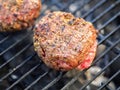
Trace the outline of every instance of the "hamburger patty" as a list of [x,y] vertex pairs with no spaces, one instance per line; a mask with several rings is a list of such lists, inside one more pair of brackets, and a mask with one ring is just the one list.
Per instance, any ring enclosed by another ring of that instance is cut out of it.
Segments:
[[0,31],[15,31],[19,30],[26,29],[34,24],[35,19],[39,16],[41,7],[41,3],[40,0],[0,0]]
[[[57,12],[49,13],[45,16],[39,21],[34,29],[34,36],[33,41],[34,39],[34,44],[35,50],[42,59],[46,65],[57,70],[64,70],[62,71],[70,70],[76,68],[81,70],[87,68],[87,66],[84,66],[84,68],[81,68],[83,67],[82,63],[86,60],[90,62],[88,66],[90,66],[91,63],[95,56],[97,43],[96,42],[96,37],[97,37],[95,28],[93,26],[90,22],[88,22],[81,18],[75,18],[72,14],[65,12],[55,11]],[[86,58],[90,57],[90,61]],[[88,53],[92,53],[91,52],[93,51],[92,55]],[[93,50],[90,49],[93,48]],[[81,66],[80,65],[81,63]]]

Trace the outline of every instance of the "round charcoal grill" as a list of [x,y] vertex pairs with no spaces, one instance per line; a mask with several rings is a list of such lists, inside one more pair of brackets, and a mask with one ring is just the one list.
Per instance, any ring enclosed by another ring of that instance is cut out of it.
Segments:
[[98,31],[98,48],[96,57],[91,67],[83,71],[77,71],[73,70],[68,72],[64,72],[56,71],[47,67],[40,59],[37,55],[35,51],[34,51],[32,39],[33,33],[32,29],[30,30],[26,30],[18,32],[8,33],[0,33],[0,90],[120,90],[120,0],[42,0],[42,10],[40,18],[46,13],[50,11],[54,11],[59,10],[63,11],[70,12],[76,16],[77,17],[81,17],[88,21],[92,22]]

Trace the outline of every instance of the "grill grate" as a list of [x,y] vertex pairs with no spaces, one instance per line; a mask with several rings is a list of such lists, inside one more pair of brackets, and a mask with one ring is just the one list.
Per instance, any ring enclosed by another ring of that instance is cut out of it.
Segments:
[[[120,90],[120,66],[119,68],[120,60],[120,35],[119,37],[120,31],[120,0],[67,0],[42,0],[43,7],[42,10],[40,18],[47,12],[49,11],[53,11],[58,10],[65,11],[73,13],[76,17],[81,17],[93,23],[98,30],[99,31],[98,38],[98,47],[103,44],[106,48],[102,50],[101,54],[98,54],[97,55],[92,65],[87,69],[83,71],[76,73],[75,76],[69,77],[69,72],[61,72],[53,70],[44,65],[43,63],[34,51],[33,46],[32,40],[33,32],[30,30],[18,32],[10,33],[0,33],[0,88],[4,90],[4,89],[9,90],[24,90],[22,89],[29,90],[48,90],[46,89],[53,90],[60,90],[58,89],[65,90],[111,90],[115,89]],[[90,73],[91,68],[94,68],[94,66],[101,68],[101,70],[91,77],[93,78],[87,79],[83,77],[87,77],[87,73],[91,74]],[[96,86],[92,83],[95,82],[100,76],[107,78],[107,79],[104,83],[104,81],[93,89],[92,85]],[[112,82],[113,87],[109,86]],[[81,81],[81,78],[86,80]],[[98,52],[99,53],[99,49]]]

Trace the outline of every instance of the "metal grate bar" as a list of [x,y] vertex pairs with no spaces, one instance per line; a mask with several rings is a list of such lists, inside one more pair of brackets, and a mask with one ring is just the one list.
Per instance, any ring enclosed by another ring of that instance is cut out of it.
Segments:
[[1,51],[0,56],[15,46],[23,40],[27,38],[25,37],[28,37],[29,34],[26,35],[22,38],[18,40],[13,44],[6,49],[2,52]]
[[[109,13],[106,11],[109,11],[113,8],[118,4],[120,3],[120,1],[118,1],[116,2],[110,6],[110,7],[101,14],[94,19],[93,18],[92,23],[94,23],[99,19],[103,16],[102,15],[106,14],[104,13]],[[116,15],[110,19],[110,20],[105,23],[104,26],[103,26],[98,30],[101,30],[107,25],[113,21],[115,19],[116,19],[117,16],[119,16],[120,13],[118,13],[118,15]],[[120,50],[117,46],[114,51],[115,51],[116,54],[118,50]],[[112,44],[112,42],[108,40],[106,40],[111,46]],[[99,35],[103,37],[105,36],[101,35]]]
[[7,34],[3,32],[4,33],[1,33],[4,37],[9,35]]
[[117,90],[120,90],[120,87],[118,87]]
[[16,54],[11,58],[4,63],[0,66],[0,70],[2,68],[10,62],[15,58],[22,53],[32,45],[32,43],[25,46],[25,47]]
[[35,53],[29,57],[16,67],[11,71],[5,75],[0,79],[0,81],[2,81],[14,72],[21,67],[26,63],[33,58],[36,54]]
[[85,73],[85,70],[84,70],[80,73],[79,73],[71,80],[62,88],[59,90],[66,90],[66,88],[70,87],[78,78],[81,74]]
[[[58,1],[54,1],[54,3],[52,5],[58,6],[56,7],[61,8],[60,3],[59,5]],[[51,8],[49,7],[46,9]],[[49,5],[50,7],[51,5]]]
[[[114,30],[108,34],[108,35],[103,38],[105,39],[102,39],[102,40],[98,42],[98,44],[99,46],[102,42],[103,44],[103,41],[107,40],[107,39],[117,31],[118,31],[119,28],[120,30],[120,25],[116,28],[114,29],[116,30]],[[101,36],[101,35],[100,34],[100,36]]]
[[6,37],[0,41],[0,44],[7,40],[10,36],[8,36]]
[[72,3],[75,1],[71,0],[67,3],[67,5],[63,7],[63,4],[62,6],[58,4],[55,5],[63,11],[66,11],[67,9],[65,8],[68,8],[71,4]]
[[107,0],[103,0],[97,4],[95,5],[97,6],[95,6],[82,16],[80,17],[85,18],[86,17],[95,10],[105,3]]
[[80,8],[76,8],[78,9],[72,13],[75,14],[76,12],[76,11],[80,11],[82,8],[83,7],[87,4],[88,4],[93,0],[86,0],[88,1],[84,2],[85,3],[80,6],[78,7]]
[[109,24],[120,15],[120,12],[117,12],[119,13],[115,13],[117,14],[110,19],[103,25],[99,28],[97,29],[100,30],[101,30]]
[[49,71],[46,72],[42,75],[40,76],[33,82],[27,87],[23,90],[27,90],[37,83],[39,80],[49,73]]
[[[99,19],[105,14],[109,12],[107,11],[109,11],[113,8],[118,4],[120,3],[120,1],[118,1],[113,4],[107,9],[102,13],[90,22],[94,23]],[[101,30],[107,25],[113,21],[115,18],[116,20],[116,17],[120,14],[119,12],[118,15],[116,15],[104,24],[104,26],[103,26],[98,30]],[[115,51],[116,54],[119,49],[117,46],[114,51]],[[112,42],[108,40],[106,40],[111,46],[112,44]],[[105,36],[101,35],[99,35],[103,37]],[[103,40],[104,40],[104,39],[103,38]]]
[[46,0],[41,0],[42,4],[45,3]]
[[[67,7],[69,7],[71,3],[75,2],[73,1],[68,2],[68,5],[67,5],[60,10],[65,11]],[[45,11],[49,9],[51,6],[50,4],[41,14],[41,16],[43,16]],[[53,5],[57,5],[58,7],[57,3],[58,2],[54,3]],[[45,1],[45,0],[42,2],[44,3]]]
[[[43,16],[45,11],[49,10],[51,6],[50,4],[48,4],[46,9],[45,10],[41,12],[41,16]],[[52,5],[57,5],[58,2],[56,0]],[[42,4],[46,1],[44,0]],[[58,6],[59,6],[59,5],[58,4]]]
[[[114,44],[109,40],[107,40],[107,38],[108,38],[120,28],[120,24],[116,29],[111,32],[106,36],[105,37],[101,34],[99,34],[99,37],[104,38],[102,40],[98,42],[98,46],[99,45],[105,41],[106,40],[106,42],[110,45]],[[119,53],[120,49],[119,47],[116,47],[113,49],[116,54]]]
[[[74,0],[72,0],[68,2],[66,6],[61,9],[62,11],[66,11],[67,9],[65,8],[68,8],[71,4],[72,2],[73,4]],[[55,4],[60,8],[62,8],[58,6],[58,4]]]
[[[117,17],[120,13],[117,14],[104,24],[100,29],[102,29],[111,22]],[[64,89],[65,86],[65,88],[71,85],[73,83],[69,83],[63,87],[63,89],[61,90],[65,90]],[[76,77],[76,80],[72,79],[72,82],[74,82],[78,79]],[[78,74],[78,76],[79,76],[79,75]]]
[[94,23],[98,20],[103,16],[113,9],[116,5],[120,3],[120,1],[117,1],[109,7],[98,16],[90,22]]
[[[102,28],[99,29],[102,29],[111,22],[117,17],[120,13],[117,14],[112,18],[103,25]],[[64,86],[62,90],[63,90],[68,87],[78,79],[76,78],[74,79],[72,79],[69,83]],[[78,77],[80,75],[79,73]],[[96,61],[96,60],[95,59],[95,61]]]
[[[112,58],[112,60],[108,65],[103,68],[101,72],[97,73],[96,77],[95,78],[101,74],[98,73],[103,73],[104,69],[105,71],[107,67],[111,65],[110,63],[112,63],[117,60],[116,59],[118,57],[120,57],[120,48],[116,46],[120,41],[120,39],[115,42],[115,43],[109,40],[107,40],[108,38],[120,29],[120,25],[117,26],[117,27],[105,36],[101,34],[99,34],[100,40],[98,44],[99,45],[105,41],[106,44],[107,42],[110,46],[110,48],[109,48],[103,52],[105,54],[103,54],[96,58],[96,59],[90,67],[98,61],[102,57],[112,49],[113,53],[115,50],[117,57],[116,56],[113,60]],[[120,3],[120,0],[117,0],[107,8],[101,13],[92,20],[92,23],[94,23],[102,17],[111,11],[116,5]],[[56,3],[48,4],[47,9],[51,10],[49,9],[51,6],[52,5],[54,5],[59,8],[60,11],[61,9],[65,11],[69,9],[65,9],[68,8],[72,3],[70,2],[74,2],[74,0],[70,0],[68,3],[63,6],[62,6],[60,2],[61,0],[57,1],[54,2]],[[27,62],[33,57],[34,57],[34,53],[33,56],[27,57],[29,58],[24,58],[26,59],[22,62],[11,71],[4,76],[0,79],[1,81],[6,78],[14,72],[18,70],[21,67],[27,63],[25,62]],[[101,7],[104,5],[101,5],[107,2],[105,1],[110,1],[108,0],[103,0],[101,1],[100,1],[90,9],[87,13],[83,14],[83,17],[87,17],[90,14],[96,10],[101,6]],[[26,77],[34,70],[36,69],[33,69],[34,67],[38,68],[35,66],[34,65],[32,69],[30,69],[27,73],[28,73],[26,76],[26,73],[22,75],[20,78],[7,88],[7,90],[10,90],[19,83]],[[60,80],[63,75],[63,74],[61,71],[60,74],[44,87],[42,87],[43,89],[41,90],[45,90],[49,88],[53,85]],[[120,14],[119,10],[116,14],[107,21],[103,23],[102,27],[99,27],[99,30],[101,30],[111,23],[113,21],[115,21],[118,16],[119,14],[120,16]],[[73,78],[63,87],[62,86],[62,90],[66,89],[69,85],[70,88],[70,85],[74,83],[82,73],[84,73],[89,69],[85,69],[87,70],[84,70],[78,74]],[[27,86],[26,86],[25,90],[31,89],[31,87],[37,83],[42,78],[47,74],[49,73],[48,71],[39,76],[31,83]],[[31,44],[30,46],[28,45],[27,45],[21,50],[20,51],[21,53],[13,55],[14,58],[10,58],[9,60],[2,64],[6,64],[2,66],[1,64],[0,69],[4,67],[6,65],[23,52],[27,49],[23,49],[27,46],[28,46],[28,48],[32,45],[30,42],[29,44]],[[110,78],[109,80],[99,87],[100,90],[110,82],[114,77],[120,73],[120,69],[118,72],[111,77]],[[7,51],[2,51],[2,54],[0,53],[1,56],[3,54],[12,48],[16,45],[17,45],[18,40],[17,42],[16,42],[5,49]],[[7,35],[4,39],[0,40],[0,44],[5,42],[3,41],[5,41],[10,38],[10,34],[8,37]],[[92,78],[93,79],[89,80],[89,82],[87,85],[87,83],[82,87],[83,89],[88,85],[94,80],[94,78]],[[73,13],[77,12],[78,8],[81,9],[82,9],[81,6],[82,8],[85,4],[85,3],[83,4],[74,11]],[[87,2],[86,0],[86,4],[90,2],[92,2],[92,0],[88,0]],[[46,1],[47,0],[41,0],[43,1],[42,3]],[[119,88],[116,90],[120,90],[120,86]],[[45,10],[42,12],[45,12],[46,8]],[[99,3],[103,3],[101,4]]]
[[[75,77],[70,81],[68,81],[70,82],[66,84],[61,90],[65,90],[67,87],[71,87],[69,86],[74,83],[83,72],[84,74],[86,70],[88,70],[92,65],[93,67],[93,63],[94,64],[97,62],[99,62],[97,61],[108,52],[117,44],[120,42],[120,38],[117,42],[108,49],[103,53],[102,54],[101,56],[100,56],[95,60],[94,61],[92,64],[88,69],[84,70],[78,74],[75,76],[77,77]],[[98,59],[98,58],[99,58],[99,59]]]
[[[94,19],[93,18],[92,23],[94,23],[104,15],[105,14],[109,12],[107,11],[109,11],[113,8],[118,4],[120,3],[120,1],[118,1],[113,4],[106,10]],[[104,27],[110,23],[115,19],[117,19],[115,18],[119,15],[117,15],[112,18],[110,19],[112,20],[107,21],[102,28],[98,29],[101,30],[104,28]],[[116,54],[118,50],[120,50],[117,46],[114,51],[115,51]],[[112,44],[112,42],[108,40],[106,40],[111,46]],[[105,36],[101,35],[99,35],[103,37]],[[119,12],[118,14],[120,14]]]
[[[119,47],[116,47],[113,49],[114,53],[117,53],[115,54],[119,53],[120,49]],[[109,45],[113,45],[113,44],[110,40],[106,40],[106,41]],[[104,36],[100,34],[99,36],[102,38],[104,38]]]
[[114,62],[120,57],[120,54],[118,55],[112,60],[108,63],[108,65],[103,68],[101,72],[97,73],[96,76],[95,76],[90,80],[86,82],[88,83],[84,84],[84,86],[82,86],[80,90],[84,90],[85,88],[86,87],[94,80],[101,74],[104,72],[102,71],[104,71]]
[[45,86],[42,90],[46,90],[52,86],[60,80],[63,75],[63,72],[59,72],[61,73],[51,82]]
[[[120,12],[119,12],[109,20],[103,25],[102,24],[101,28],[97,29],[100,30],[101,30],[110,23],[120,15]],[[107,40],[106,41],[107,43],[111,45],[113,44],[111,41]],[[117,46],[114,51],[115,51],[116,54],[118,50],[120,50]],[[100,36],[104,38],[105,37],[101,34],[99,34]]]
[[93,65],[94,64],[100,60],[100,58],[102,58],[105,54],[106,56],[106,52],[107,54],[112,48],[113,50],[113,46],[114,48],[120,41],[120,39],[117,41],[104,52],[98,57],[93,61]]
[[35,66],[26,73],[15,82],[5,90],[9,90],[13,87],[23,79],[33,71],[38,68],[38,65],[39,67],[41,63],[39,63],[39,64]]
[[120,75],[120,70],[117,72],[110,78],[109,79],[106,83],[101,86],[98,90],[102,90],[105,86],[109,84],[113,78],[115,78],[119,73]]

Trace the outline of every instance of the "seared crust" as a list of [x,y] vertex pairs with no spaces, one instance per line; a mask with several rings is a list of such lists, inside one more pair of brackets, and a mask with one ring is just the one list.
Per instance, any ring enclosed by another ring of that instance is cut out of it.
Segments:
[[91,64],[95,57],[97,48],[97,40],[90,49],[88,54],[84,60],[80,63],[79,64],[76,68],[76,69],[81,70],[88,68]]
[[72,14],[64,12],[56,11],[57,12],[49,13],[40,20],[36,26],[34,30],[34,47],[38,54],[42,59],[48,66],[57,70],[69,70],[77,67],[80,63],[84,61],[87,56],[89,52],[91,47],[93,46],[96,41],[96,31],[92,24],[89,22],[88,22],[81,18],[75,18]]
[[15,31],[19,30],[26,29],[34,24],[35,19],[39,16],[41,7],[41,3],[40,0],[0,0],[0,31]]

